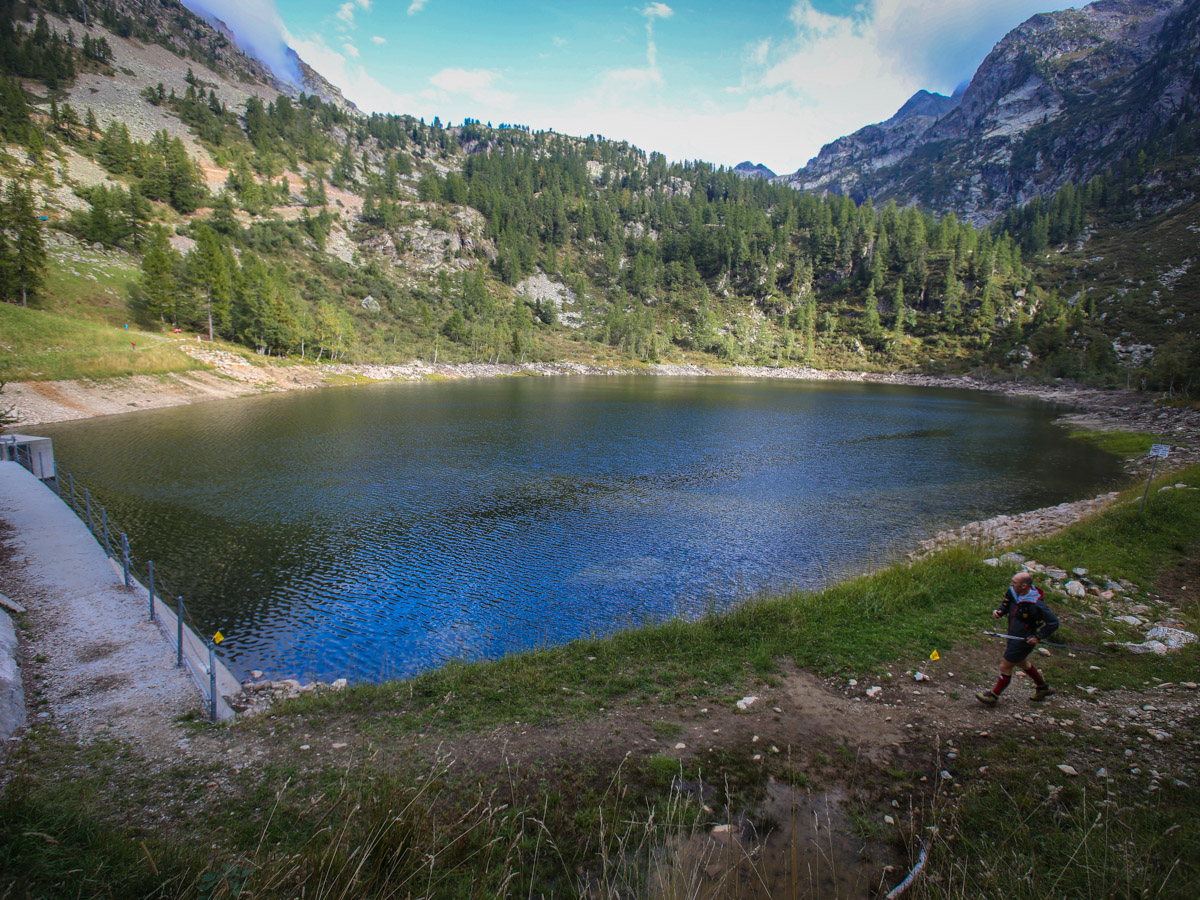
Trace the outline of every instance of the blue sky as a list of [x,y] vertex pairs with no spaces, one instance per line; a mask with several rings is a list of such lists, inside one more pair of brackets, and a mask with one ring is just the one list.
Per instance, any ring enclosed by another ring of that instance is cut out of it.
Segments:
[[782,173],[797,170],[829,140],[890,116],[918,88],[948,93],[969,78],[997,40],[1030,15],[1071,5],[1051,0],[820,0],[713,2],[709,0],[652,0],[640,3],[515,0],[240,0],[186,0],[226,19],[240,35],[251,33],[267,62],[280,36],[364,110],[406,113],[456,123],[467,117],[626,140],[674,159],[703,159],[728,166],[749,158]]

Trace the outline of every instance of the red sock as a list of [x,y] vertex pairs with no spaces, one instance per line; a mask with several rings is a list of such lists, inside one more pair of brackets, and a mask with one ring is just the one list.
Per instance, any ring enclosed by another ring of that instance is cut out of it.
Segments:
[[1034,665],[1030,664],[1026,672],[1033,680],[1036,686],[1040,688],[1046,686],[1046,683],[1038,669]]
[[991,692],[998,697],[1006,688],[1012,680],[1012,676],[1001,674]]

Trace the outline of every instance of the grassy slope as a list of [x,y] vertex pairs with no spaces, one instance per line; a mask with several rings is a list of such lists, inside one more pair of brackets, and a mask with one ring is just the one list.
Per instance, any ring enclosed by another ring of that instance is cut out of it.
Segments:
[[[51,312],[0,304],[0,347],[5,351],[0,357],[0,380],[11,381],[43,380],[48,381],[76,378],[104,378],[129,375],[150,375],[199,369],[203,366],[179,350],[171,337],[64,316]],[[131,342],[136,342],[137,350],[131,348]]]
[[[930,647],[967,652],[980,644],[981,615],[1007,582],[1008,572],[984,565],[976,553],[958,550],[813,593],[767,598],[701,622],[663,625],[489,663],[452,666],[409,681],[302,698],[219,736],[234,743],[248,738],[285,746],[332,731],[365,734],[384,754],[348,768],[292,761],[271,764],[261,774],[193,771],[151,777],[121,769],[119,743],[75,748],[48,729],[35,729],[0,806],[0,896],[193,897],[236,897],[243,884],[257,897],[294,896],[301,881],[312,896],[572,896],[586,873],[637,879],[653,845],[707,817],[694,801],[669,789],[679,763],[664,757],[631,758],[617,769],[586,756],[520,771],[453,773],[440,761],[386,753],[403,735],[427,731],[453,743],[506,722],[587,722],[616,709],[658,703],[661,716],[708,696],[728,701],[771,680],[788,658],[823,673],[885,673],[926,655]],[[998,724],[992,738],[969,736],[959,748],[963,790],[931,794],[910,772],[885,770],[917,808],[911,851],[925,822],[938,821],[942,833],[920,896],[1184,896],[1200,876],[1200,795],[1194,775],[1176,775],[1191,786],[1152,791],[1122,757],[1132,732],[1078,733]],[[1200,490],[1157,493],[1140,519],[1133,488],[1127,502],[1102,516],[1023,549],[1044,563],[1084,567],[1149,588],[1168,570],[1200,555]],[[1106,656],[1100,673],[1088,669],[1097,657],[1055,657],[1056,682],[1094,684],[1105,693],[1196,677],[1200,646],[1169,657]],[[756,778],[808,778],[769,757],[764,770],[731,752],[708,758],[707,780],[754,793]],[[1067,641],[1097,643],[1107,636],[1085,618],[1090,601],[1056,601]],[[1200,740],[1200,720],[1172,722],[1176,753]],[[1065,761],[1080,764],[1082,778],[1067,782],[1054,766]],[[159,809],[175,839],[145,818],[144,807]],[[1199,617],[1194,601],[1180,612],[1194,631]],[[211,793],[207,780],[231,779],[232,790]],[[1200,466],[1168,479],[1200,482]],[[1091,773],[1102,764],[1113,773],[1111,781]],[[967,776],[986,765],[987,777]]]

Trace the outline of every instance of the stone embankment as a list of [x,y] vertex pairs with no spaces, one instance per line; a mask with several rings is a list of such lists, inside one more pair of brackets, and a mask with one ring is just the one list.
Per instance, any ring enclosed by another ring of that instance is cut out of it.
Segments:
[[1011,545],[1036,536],[1053,534],[1081,520],[1104,510],[1118,498],[1119,493],[1111,492],[1089,499],[1061,504],[1012,515],[1001,515],[984,520],[970,523],[959,528],[939,532],[929,539],[922,541],[909,554],[910,559],[919,559],[951,546],[964,544],[982,547],[998,547]]
[[338,692],[346,689],[348,685],[347,679],[339,678],[330,683],[315,681],[303,684],[295,679],[284,679],[277,681],[265,679],[263,671],[253,670],[248,678],[241,682],[242,694],[233,702],[240,716],[255,715],[268,711],[272,704],[278,701],[292,699],[308,694],[328,692]]

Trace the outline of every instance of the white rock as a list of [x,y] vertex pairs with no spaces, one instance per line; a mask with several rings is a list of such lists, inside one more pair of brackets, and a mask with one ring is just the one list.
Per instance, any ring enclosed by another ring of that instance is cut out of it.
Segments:
[[348,682],[346,678],[338,678],[331,683],[330,686],[331,690],[338,691],[344,690],[348,686]]
[[1195,682],[1181,682],[1180,686],[1190,690],[1195,690],[1200,686]]
[[927,681],[933,680],[930,677],[922,672],[919,671],[914,674],[914,680],[918,682]]
[[1066,764],[1059,764],[1057,767],[1062,773],[1070,777],[1077,777],[1079,773],[1074,767]]
[[880,694],[883,689],[879,686],[872,686],[866,690],[866,696],[869,698],[873,698]]
[[990,558],[983,560],[983,564],[993,567],[998,567],[1000,564],[1000,560],[997,558]]
[[332,749],[343,749],[347,747],[347,743],[342,742],[332,743]]
[[262,679],[264,676],[264,672],[256,669],[251,671],[250,675],[252,679],[257,680],[255,681]]
[[719,834],[729,833],[733,831],[735,827],[730,824],[721,824],[713,826],[710,833]]
[[755,696],[747,696],[736,702],[736,705],[739,710],[746,710],[759,700],[759,698]]
[[947,770],[941,770],[940,776],[942,780],[953,780],[952,774]]
[[1089,569],[1078,567],[1071,570],[1073,574],[1079,577],[1087,576]]
[[1143,624],[1144,621],[1135,616],[1129,615],[1116,617],[1115,621],[1135,627],[1139,626]]
[[682,750],[686,749],[686,745],[684,742],[680,742],[675,745],[675,750]]
[[1075,580],[1067,582],[1065,586],[1067,592],[1070,596],[1079,597],[1086,595],[1086,589],[1082,583]]
[[894,818],[890,815],[885,815],[883,819],[884,823],[885,824],[890,826],[895,824]]
[[1013,552],[1005,552],[999,559],[999,563],[1006,565],[1019,565],[1025,562],[1025,558],[1020,554]]
[[857,679],[850,679],[847,684],[851,687],[856,687],[858,683]]
[[1198,640],[1197,635],[1193,633],[1180,629],[1164,626],[1156,626],[1148,631],[1146,635],[1148,641],[1157,641],[1165,645],[1169,649],[1178,649]]

